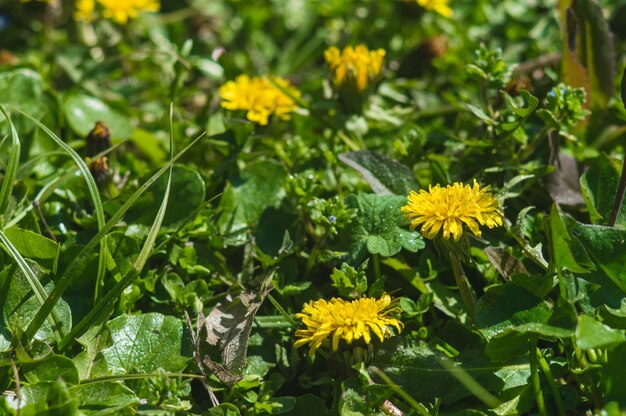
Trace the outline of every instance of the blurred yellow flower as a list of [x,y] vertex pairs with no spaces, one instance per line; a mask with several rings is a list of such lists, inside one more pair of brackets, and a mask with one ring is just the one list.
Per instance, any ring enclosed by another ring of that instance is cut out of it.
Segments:
[[75,20],[82,21],[90,22],[94,19],[95,4],[95,0],[76,0],[75,5],[74,16]]
[[233,81],[228,81],[219,90],[222,101],[221,106],[229,110],[242,110],[247,111],[246,117],[251,121],[257,122],[261,125],[267,125],[271,115],[275,115],[284,120],[289,119],[292,112],[297,109],[297,105],[292,97],[300,98],[301,93],[286,80],[279,77],[256,77],[250,77],[246,75],[240,75]]
[[324,54],[327,63],[332,73],[334,82],[337,87],[343,84],[355,82],[359,91],[364,91],[370,82],[374,80],[380,75],[386,53],[383,49],[379,49],[371,51],[362,43],[353,48],[349,46],[345,48],[341,51],[337,48],[333,46],[327,49]]
[[475,179],[473,186],[456,182],[443,188],[438,185],[434,187],[430,186],[428,191],[422,190],[418,193],[413,191],[407,197],[409,202],[400,209],[405,213],[405,219],[410,220],[410,229],[415,229],[418,225],[423,224],[420,230],[423,236],[433,240],[442,229],[444,239],[449,239],[451,235],[455,240],[459,240],[463,232],[463,225],[467,226],[472,233],[477,236],[482,235],[478,225],[485,225],[490,228],[502,225],[503,214],[499,207],[499,201],[487,191],[488,187],[481,189]]
[[363,298],[351,301],[336,298],[332,298],[330,302],[322,299],[305,304],[302,312],[295,315],[306,325],[306,329],[297,330],[295,336],[302,339],[295,341],[295,348],[309,344],[309,354],[313,356],[319,347],[331,345],[333,351],[337,351],[340,341],[344,340],[347,345],[351,345],[355,341],[362,340],[364,344],[370,344],[372,337],[372,333],[382,342],[385,337],[393,335],[391,326],[399,332],[403,329],[403,323],[391,315],[401,312],[388,294],[383,294],[380,299],[372,298]]
[[[159,10],[160,6],[159,0],[96,0],[102,7],[102,16],[121,24],[126,24],[128,20],[138,17],[139,14],[145,12],[155,12]],[[93,18],[96,4],[95,0],[76,0],[74,16],[76,20],[91,21]]]
[[453,13],[452,9],[449,6],[449,0],[417,0],[417,3],[422,7],[426,9],[434,11],[446,17],[451,17]]

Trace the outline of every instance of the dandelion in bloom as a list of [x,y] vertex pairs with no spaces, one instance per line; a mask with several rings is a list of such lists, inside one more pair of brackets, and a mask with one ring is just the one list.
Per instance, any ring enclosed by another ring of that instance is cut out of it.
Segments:
[[94,17],[95,5],[95,0],[76,0],[75,5],[74,16],[75,20],[88,22],[92,21]]
[[452,17],[453,12],[449,5],[449,0],[417,0],[418,4],[425,9],[434,11],[446,17]]
[[[110,19],[120,24],[126,24],[131,19],[138,17],[140,13],[147,12],[155,12],[159,10],[160,6],[159,0],[96,0],[102,6],[102,17]],[[77,20],[92,21],[96,4],[95,0],[77,0],[75,3],[75,10],[74,15]]]
[[329,302],[323,299],[306,303],[301,313],[296,314],[297,318],[302,320],[307,329],[297,330],[295,335],[299,338],[294,344],[297,348],[309,344],[309,354],[314,355],[316,350],[323,346],[332,346],[332,351],[336,351],[342,341],[349,346],[356,342],[369,346],[373,338],[372,334],[381,341],[393,334],[392,327],[399,332],[404,328],[402,322],[392,316],[399,313],[400,309],[388,294],[383,294],[380,299],[366,297],[351,301],[336,298],[332,298]]
[[220,88],[220,95],[222,99],[221,106],[229,110],[242,110],[247,111],[246,117],[252,121],[257,122],[261,125],[267,125],[270,116],[275,115],[284,120],[288,120],[292,112],[297,109],[297,105],[292,97],[300,97],[301,93],[297,90],[286,80],[276,76],[270,79],[266,77],[250,77],[246,75],[241,75],[233,81],[229,81]]
[[479,226],[485,225],[490,228],[502,225],[503,214],[499,207],[499,203],[486,188],[481,189],[475,179],[473,186],[456,182],[443,188],[438,185],[434,187],[430,186],[428,191],[421,190],[417,192],[412,191],[408,197],[409,202],[401,208],[405,215],[405,219],[410,220],[410,229],[415,229],[418,225],[422,224],[420,231],[425,238],[434,239],[443,229],[443,239],[449,239],[451,235],[456,242],[462,236],[464,224],[476,236],[482,235]]
[[332,73],[335,86],[338,87],[346,84],[355,83],[359,91],[364,91],[371,82],[378,78],[381,72],[385,55],[385,50],[379,49],[370,51],[365,45],[360,44],[355,47],[346,47],[341,51],[337,48],[333,46],[327,49],[324,54],[327,63]]

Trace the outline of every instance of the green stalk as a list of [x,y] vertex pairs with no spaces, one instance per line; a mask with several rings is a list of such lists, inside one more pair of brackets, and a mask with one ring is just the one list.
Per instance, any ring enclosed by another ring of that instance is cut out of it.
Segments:
[[462,300],[464,303],[472,320],[475,320],[476,314],[476,297],[471,289],[467,278],[463,270],[461,260],[458,254],[453,251],[454,250],[448,249],[454,275]]
[[539,374],[537,368],[537,345],[538,339],[536,335],[531,338],[531,344],[529,352],[529,361],[531,373],[531,378],[533,386],[533,389],[539,413],[542,416],[549,416],[546,410],[544,398],[542,392]]
[[554,398],[557,410],[559,416],[566,416],[565,408],[557,386],[549,365],[545,358],[539,349],[537,347],[536,352],[538,363],[542,371],[546,377],[550,390]]

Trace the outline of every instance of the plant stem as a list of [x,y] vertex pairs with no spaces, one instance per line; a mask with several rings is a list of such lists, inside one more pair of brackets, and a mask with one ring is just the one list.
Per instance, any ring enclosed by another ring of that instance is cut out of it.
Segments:
[[544,398],[542,393],[540,380],[538,371],[537,370],[537,345],[538,339],[536,335],[531,338],[531,343],[530,347],[529,356],[531,375],[532,385],[533,383],[533,389],[539,413],[542,416],[548,416],[545,406]]
[[621,210],[622,204],[626,190],[626,155],[625,155],[622,168],[622,171],[616,196],[608,224],[609,227],[614,227],[618,216]]
[[377,280],[381,278],[380,261],[379,254],[374,254],[373,257],[373,264],[375,279]]
[[558,387],[555,382],[554,377],[551,371],[549,364],[539,349],[537,347],[536,352],[538,363],[542,371],[546,377],[549,387],[555,402],[557,408],[557,412],[559,416],[565,416],[566,414],[563,402],[561,397],[558,391]]
[[476,314],[476,298],[470,286],[462,267],[462,263],[457,253],[449,249],[450,259],[455,279],[462,299],[472,320],[475,320]]

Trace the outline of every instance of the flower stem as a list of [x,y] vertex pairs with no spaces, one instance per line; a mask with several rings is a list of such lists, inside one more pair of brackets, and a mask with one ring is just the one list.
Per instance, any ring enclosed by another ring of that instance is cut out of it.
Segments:
[[377,280],[381,278],[381,276],[380,261],[379,254],[374,254],[373,257],[373,264],[375,279]]
[[614,227],[618,216],[621,210],[622,204],[626,190],[626,155],[625,155],[623,163],[622,171],[617,192],[615,198],[613,207],[609,219],[608,226]]
[[532,336],[529,354],[529,357],[532,383],[538,410],[541,416],[549,416],[546,410],[544,398],[542,393],[540,380],[539,375],[537,368],[537,344],[538,340],[537,336]]
[[554,377],[551,371],[549,364],[539,349],[537,347],[536,352],[538,363],[542,371],[546,377],[549,387],[555,402],[557,408],[557,412],[559,416],[565,416],[566,414],[563,402],[561,397],[558,391],[558,387],[555,382]]
[[453,271],[455,278],[462,300],[464,303],[472,320],[475,320],[476,314],[476,298],[470,286],[462,267],[462,263],[459,255],[452,250],[449,250],[450,258]]

